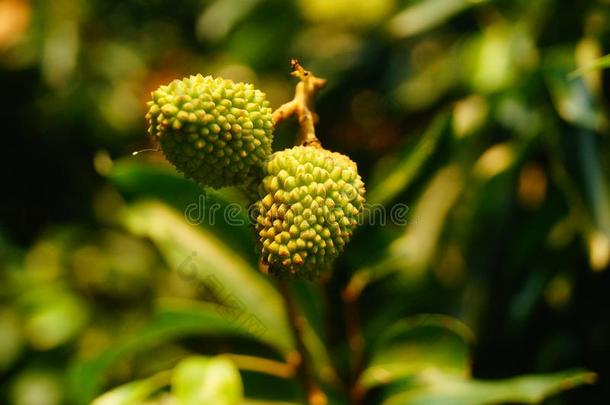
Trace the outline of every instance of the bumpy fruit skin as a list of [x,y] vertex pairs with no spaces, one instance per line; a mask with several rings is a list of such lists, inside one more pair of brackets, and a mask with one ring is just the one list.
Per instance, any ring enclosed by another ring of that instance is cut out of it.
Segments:
[[256,230],[259,237],[259,246],[263,263],[268,265],[271,273],[311,279],[315,278],[339,255],[350,238],[363,209],[365,188],[354,162],[344,155],[326,150],[316,146],[298,146],[283,151],[274,153],[263,167],[265,176],[259,188],[261,199],[257,204]]
[[196,75],[180,80],[175,80],[153,92],[146,117],[149,123],[149,132],[157,141],[169,161],[181,172],[205,186],[216,188],[242,184],[248,180],[255,169],[259,169],[271,153],[273,134],[272,112],[264,93],[254,88],[251,84],[239,83],[209,76]]

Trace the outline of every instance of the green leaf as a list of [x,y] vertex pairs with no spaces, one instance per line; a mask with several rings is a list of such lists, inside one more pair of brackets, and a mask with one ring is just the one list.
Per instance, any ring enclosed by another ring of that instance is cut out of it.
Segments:
[[539,403],[544,399],[565,390],[584,384],[590,384],[594,382],[596,377],[594,373],[578,370],[542,375],[528,375],[503,380],[487,381],[471,380],[433,370],[429,370],[416,377],[414,381],[406,381],[401,390],[392,394],[383,401],[383,405],[481,405],[511,402],[534,404]]
[[545,77],[556,111],[563,120],[578,127],[600,132],[605,131],[608,127],[608,122],[599,103],[590,91],[582,78],[570,79],[568,77],[569,72],[573,67],[573,52],[571,48],[558,49],[548,55],[545,62],[546,64]]
[[568,76],[571,79],[573,79],[584,74],[589,71],[605,69],[610,67],[610,54],[601,57],[593,61],[592,63],[577,69],[571,72]]
[[196,201],[196,197],[205,190],[195,182],[186,178],[182,175],[166,166],[154,165],[130,158],[126,158],[112,162],[112,168],[108,175],[109,179],[129,201],[143,198],[160,199],[177,208],[182,209],[192,202]]
[[398,157],[396,163],[386,170],[379,169],[375,177],[378,181],[374,180],[367,193],[367,202],[371,204],[383,204],[389,202],[410,185],[420,173],[421,169],[435,151],[440,139],[447,131],[450,127],[449,122],[449,116],[446,112],[437,116],[430,126],[421,137],[418,142],[407,149],[405,154]]
[[438,241],[453,207],[459,199],[465,186],[465,176],[458,164],[451,164],[439,170],[429,183],[418,200],[411,220],[407,225],[403,235],[396,239],[388,246],[385,260],[373,266],[373,277],[378,278],[395,271],[400,271],[409,278],[416,278],[421,276],[435,256],[438,246]]
[[402,320],[393,325],[380,339],[375,345],[375,351],[369,364],[361,376],[360,383],[363,387],[369,388],[381,384],[385,384],[418,374],[427,370],[437,370],[447,374],[466,377],[470,374],[469,357],[469,343],[473,340],[472,335],[468,327],[457,320],[443,315],[434,315],[420,315]]
[[128,405],[139,404],[148,398],[153,394],[169,383],[170,373],[166,371],[157,374],[149,378],[135,381],[125,384],[105,393],[93,401],[91,405]]
[[390,20],[388,28],[393,35],[397,37],[409,37],[432,29],[444,23],[456,15],[473,6],[479,3],[483,3],[487,0],[472,1],[466,0],[421,0],[414,3],[412,2],[402,11]]
[[147,202],[134,205],[125,209],[123,219],[125,226],[137,235],[150,238],[157,246],[164,257],[169,267],[178,271],[180,275],[191,279],[213,294],[226,307],[223,315],[228,320],[249,330],[251,334],[274,347],[281,353],[288,354],[293,348],[293,342],[281,296],[264,276],[232,251],[231,247],[222,243],[211,233],[199,227],[188,225],[178,213],[162,204],[153,202]]
[[225,316],[217,305],[178,300],[167,300],[161,302],[159,307],[146,327],[133,335],[120,339],[109,348],[97,356],[90,359],[83,359],[75,362],[71,367],[69,373],[70,388],[75,402],[79,404],[87,404],[99,393],[104,381],[105,373],[111,366],[122,358],[129,354],[145,351],[166,342],[195,335],[204,335],[255,337],[247,327],[247,324],[233,322]]
[[0,373],[5,373],[20,356],[24,347],[25,340],[22,331],[21,320],[16,310],[8,306],[0,310],[0,342],[3,342],[0,346]]
[[600,158],[600,153],[595,134],[584,130],[577,139],[579,150],[579,161],[581,169],[584,192],[594,229],[590,230],[586,236],[588,240],[589,260],[591,267],[596,270],[602,270],[607,267],[610,261],[610,198],[607,186],[607,181]]
[[81,297],[75,294],[66,286],[61,283],[46,283],[39,286],[31,285],[29,289],[19,297],[19,303],[24,309],[26,315],[23,324],[23,332],[25,337],[34,348],[41,350],[48,350],[66,343],[79,335],[87,323],[89,316],[88,309]]
[[13,405],[27,405],[34,404],[59,405],[67,403],[68,399],[63,391],[62,370],[59,368],[49,368],[38,366],[27,366],[9,379],[3,378],[3,383],[4,387],[10,385],[10,391],[3,387],[3,402]]
[[515,87],[520,77],[535,67],[538,61],[534,40],[528,31],[519,25],[508,25],[500,23],[488,25],[481,33],[468,37],[461,48],[460,59],[457,63],[461,66],[461,75],[463,80],[478,93],[489,94]]
[[[192,224],[196,224],[208,230],[213,230],[215,236],[226,244],[230,244],[233,251],[237,252],[245,259],[255,263],[257,259],[254,254],[252,233],[249,227],[249,220],[242,196],[235,189],[227,188],[220,190],[205,189],[193,181],[186,178],[180,174],[163,166],[158,166],[128,159],[114,162],[109,177],[112,182],[129,202],[144,199],[150,199],[161,200],[184,214],[185,220]],[[222,215],[230,212],[229,216]]]
[[456,52],[441,52],[423,66],[413,69],[406,69],[403,71],[404,79],[397,83],[391,94],[392,98],[394,98],[406,112],[417,111],[422,111],[432,108],[453,88],[457,85],[460,78],[459,71],[455,69],[456,57]]
[[300,311],[303,316],[302,333],[303,342],[310,356],[316,360],[311,365],[321,381],[336,387],[340,385],[339,378],[336,373],[332,364],[328,350],[322,338],[324,330],[323,323],[323,314],[327,312],[324,303],[324,299],[318,285],[302,280],[298,281],[294,280],[291,287]]
[[172,380],[172,390],[181,405],[197,405],[201,404],[220,405],[237,405],[243,400],[243,388],[238,368],[230,361],[222,357],[208,358],[199,356],[188,358],[180,362],[175,368]]
[[579,157],[586,196],[591,208],[592,216],[597,227],[603,232],[610,237],[610,199],[607,186],[608,182],[604,172],[603,166],[600,157],[601,152],[597,143],[597,138],[593,133],[587,132],[582,132],[578,138],[579,150]]
[[252,11],[259,2],[259,0],[216,0],[209,5],[198,17],[196,26],[197,36],[200,40],[216,43],[225,38],[227,35],[239,21]]
[[334,385],[336,387],[340,384],[339,379],[334,369],[325,343],[322,339],[316,332],[305,318],[303,318],[303,327],[302,337],[305,348],[309,353],[312,359],[315,359],[312,365],[320,380],[330,385]]
[[[410,206],[396,204],[395,208],[405,208],[396,219],[404,222],[402,233],[380,246],[384,253],[383,257],[372,261],[366,261],[353,275],[350,284],[357,285],[360,291],[371,283],[393,274],[399,274],[410,280],[421,278],[430,263],[434,259],[436,251],[439,246],[438,241],[453,207],[462,195],[465,184],[465,175],[457,162],[441,168],[428,183],[418,200],[413,214]],[[409,212],[409,219],[407,222],[403,215]]]

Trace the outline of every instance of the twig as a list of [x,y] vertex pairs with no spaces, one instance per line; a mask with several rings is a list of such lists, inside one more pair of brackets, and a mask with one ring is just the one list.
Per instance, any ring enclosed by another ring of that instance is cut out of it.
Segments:
[[[276,284],[282,296],[286,306],[287,317],[293,333],[293,337],[296,345],[296,350],[288,355],[287,362],[289,368],[296,369],[307,392],[308,405],[326,405],[328,401],[326,396],[318,386],[314,378],[311,376],[306,357],[306,348],[302,337],[304,330],[304,320],[302,316],[298,314],[293,296],[287,281],[283,279],[279,279]],[[264,274],[269,274],[268,266],[259,260],[259,270]]]
[[282,378],[289,379],[293,377],[296,371],[295,367],[291,364],[253,356],[230,353],[224,353],[223,356],[232,360],[240,369],[264,373]]
[[308,405],[325,405],[329,402],[326,396],[319,387],[317,383],[311,374],[306,357],[307,352],[303,340],[303,326],[304,320],[302,316],[297,313],[296,307],[290,287],[286,280],[279,279],[277,284],[286,304],[287,313],[293,332],[295,341],[299,355],[299,360],[298,371],[304,386],[307,392]]
[[311,72],[304,69],[296,59],[291,59],[292,75],[297,77],[301,80],[296,86],[294,99],[280,106],[273,114],[273,121],[275,126],[287,118],[292,115],[296,115],[298,119],[300,128],[300,132],[295,144],[299,145],[320,146],[320,143],[315,133],[315,125],[317,121],[317,116],[314,111],[313,106],[313,99],[318,90],[322,89],[326,84],[326,80],[314,76]]

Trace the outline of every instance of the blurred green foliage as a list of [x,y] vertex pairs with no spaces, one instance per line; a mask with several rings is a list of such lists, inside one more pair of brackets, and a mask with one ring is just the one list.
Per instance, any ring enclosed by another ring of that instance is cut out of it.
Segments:
[[[302,321],[303,340],[313,376],[333,404],[361,402],[367,404],[608,403],[610,399],[610,283],[609,114],[610,1],[606,0],[333,0],[200,0],[196,1],[0,0],[0,74],[3,157],[0,164],[3,195],[0,213],[0,402],[18,405],[115,404],[152,403],[282,404],[303,403],[305,394],[294,369],[294,342],[283,299],[273,282],[259,272],[244,199],[234,189],[204,190],[177,174],[158,153],[130,154],[149,147],[143,118],[150,91],[175,78],[199,72],[257,84],[275,107],[291,98],[293,85],[287,61],[294,56],[329,84],[318,97],[319,136],[326,147],[353,157],[366,181],[368,202],[382,211],[370,211],[332,273],[318,283],[294,282],[291,286]],[[297,126],[283,123],[276,134],[275,149],[291,146]],[[239,206],[228,221],[221,213]]]

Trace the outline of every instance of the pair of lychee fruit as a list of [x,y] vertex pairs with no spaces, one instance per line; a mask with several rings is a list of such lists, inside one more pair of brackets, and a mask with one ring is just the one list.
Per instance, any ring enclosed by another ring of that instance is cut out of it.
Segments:
[[256,211],[255,229],[262,263],[274,274],[313,278],[328,267],[344,248],[357,224],[363,209],[365,189],[355,163],[347,156],[324,149],[318,144],[299,146],[273,153],[272,144],[275,125],[266,95],[252,85],[208,76],[197,75],[171,82],[153,92],[146,117],[149,124],[149,131],[167,158],[178,170],[202,185],[217,188],[228,186],[241,186],[252,191]]

